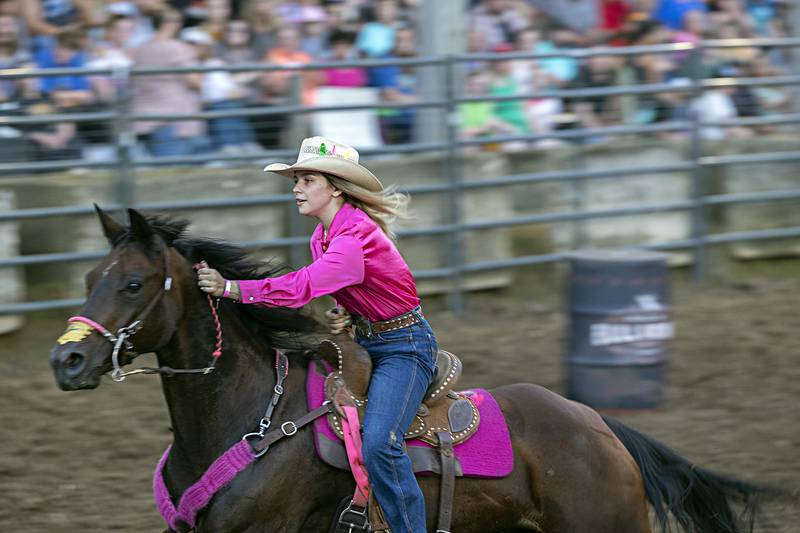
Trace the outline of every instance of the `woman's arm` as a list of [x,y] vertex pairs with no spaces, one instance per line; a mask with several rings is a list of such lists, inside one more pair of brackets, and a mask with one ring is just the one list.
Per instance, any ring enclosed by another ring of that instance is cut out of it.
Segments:
[[[255,280],[230,280],[229,297],[247,304],[251,304],[298,308],[308,303],[314,298],[331,294],[343,288],[361,283],[364,277],[364,259],[361,244],[355,237],[341,236],[333,239],[327,251],[311,264],[296,271],[278,277]],[[201,269],[198,273],[198,284],[201,289],[215,297],[220,297],[224,295],[226,281],[215,269]]]
[[18,5],[25,22],[32,33],[40,35],[59,35],[63,30],[56,26],[48,23],[43,20],[41,16],[41,9],[38,1],[26,1],[24,2],[19,2]]

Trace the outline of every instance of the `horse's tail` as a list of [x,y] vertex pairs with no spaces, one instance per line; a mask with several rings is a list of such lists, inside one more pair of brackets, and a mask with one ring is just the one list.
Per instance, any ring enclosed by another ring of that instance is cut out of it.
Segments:
[[[759,508],[760,496],[775,491],[769,488],[757,486],[698,467],[664,445],[612,418],[602,416],[605,422],[620,440],[639,466],[644,484],[645,497],[654,509],[659,526],[663,532],[669,531],[668,513],[672,515],[683,530],[689,533],[729,533],[752,532],[755,518]],[[737,515],[731,507],[732,502],[742,503],[742,511]]]

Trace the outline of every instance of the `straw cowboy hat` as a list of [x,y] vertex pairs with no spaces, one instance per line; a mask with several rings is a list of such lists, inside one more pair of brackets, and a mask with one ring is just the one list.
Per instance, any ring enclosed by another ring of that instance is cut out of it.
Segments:
[[359,163],[359,154],[354,148],[327,138],[317,136],[303,139],[297,160],[294,164],[273,163],[265,167],[263,171],[274,172],[292,179],[295,171],[310,171],[331,174],[373,192],[379,192],[383,190],[383,185],[373,173]]

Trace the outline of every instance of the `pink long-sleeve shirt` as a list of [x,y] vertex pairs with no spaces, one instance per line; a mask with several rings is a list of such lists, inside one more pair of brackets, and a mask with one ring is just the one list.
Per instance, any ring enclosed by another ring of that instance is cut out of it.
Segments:
[[346,202],[335,215],[326,237],[323,241],[323,225],[318,225],[310,240],[313,263],[281,277],[238,281],[243,303],[297,308],[320,296],[331,295],[350,313],[364,316],[373,321],[385,320],[406,313],[419,305],[415,282],[408,266],[391,240],[366,213]]

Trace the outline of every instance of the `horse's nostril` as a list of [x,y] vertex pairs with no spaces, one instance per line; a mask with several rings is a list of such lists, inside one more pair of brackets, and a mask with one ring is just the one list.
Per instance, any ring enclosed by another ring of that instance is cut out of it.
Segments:
[[69,373],[73,374],[78,373],[82,370],[85,365],[86,360],[85,356],[79,353],[72,352],[64,361],[64,365]]

